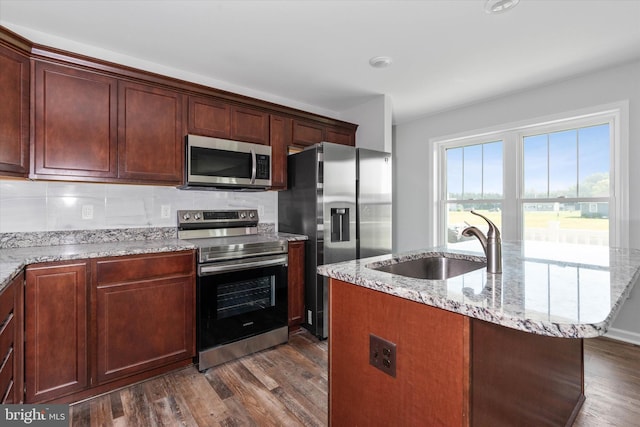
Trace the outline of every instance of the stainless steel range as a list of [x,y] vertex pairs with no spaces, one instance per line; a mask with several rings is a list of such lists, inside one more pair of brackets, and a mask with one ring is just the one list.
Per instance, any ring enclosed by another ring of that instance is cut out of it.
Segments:
[[198,246],[197,285],[197,334],[198,366],[201,371],[244,355],[286,342],[288,338],[287,315],[287,285],[288,245],[286,240],[271,236],[258,234],[258,210],[230,210],[218,211],[184,210],[178,212],[178,237]]

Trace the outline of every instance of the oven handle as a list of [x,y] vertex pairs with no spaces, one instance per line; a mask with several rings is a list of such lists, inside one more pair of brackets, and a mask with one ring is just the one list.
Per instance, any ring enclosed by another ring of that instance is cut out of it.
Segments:
[[250,269],[253,268],[277,266],[286,266],[288,262],[288,254],[282,255],[249,259],[247,260],[236,260],[232,262],[200,265],[198,271],[198,276],[204,276]]

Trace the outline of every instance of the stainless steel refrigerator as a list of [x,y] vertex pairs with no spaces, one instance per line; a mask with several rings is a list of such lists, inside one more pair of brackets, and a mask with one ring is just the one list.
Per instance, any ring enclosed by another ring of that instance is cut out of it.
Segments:
[[315,273],[319,265],[391,253],[391,181],[391,154],[324,142],[297,153],[288,156],[288,190],[278,193],[278,205],[279,231],[308,235],[309,239],[305,246],[305,327],[320,338],[328,338],[328,279]]

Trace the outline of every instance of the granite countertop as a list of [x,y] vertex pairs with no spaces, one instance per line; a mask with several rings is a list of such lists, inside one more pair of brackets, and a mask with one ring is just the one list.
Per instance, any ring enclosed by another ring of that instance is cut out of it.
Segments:
[[[131,231],[130,229],[105,232],[74,232],[73,240],[67,234],[63,235],[66,239],[80,242],[61,245],[60,233],[56,237],[51,233],[40,235],[30,234],[25,238],[21,237],[21,242],[28,241],[34,238],[40,238],[42,242],[50,243],[54,241],[58,244],[49,244],[41,246],[23,246],[17,243],[14,247],[0,248],[0,293],[27,265],[37,263],[92,258],[168,252],[195,249],[195,245],[185,240],[168,237],[175,234],[175,230],[154,230],[151,234],[147,231]],[[287,233],[258,234],[256,238],[265,238],[284,239],[289,241],[306,240],[307,236],[296,235]],[[83,239],[90,243],[82,243]]]
[[445,280],[424,280],[373,270],[369,268],[446,252],[454,257],[487,261],[477,253],[440,248],[403,253],[319,266],[319,274],[385,293],[507,327],[532,333],[556,337],[585,338],[603,335],[610,326],[640,275],[640,250],[556,244],[525,243],[502,243],[503,274],[487,274],[484,268]]

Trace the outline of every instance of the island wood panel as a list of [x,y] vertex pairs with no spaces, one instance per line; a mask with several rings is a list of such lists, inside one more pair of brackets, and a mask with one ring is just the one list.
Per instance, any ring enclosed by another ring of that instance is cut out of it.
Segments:
[[18,176],[27,176],[28,172],[29,150],[29,102],[30,90],[29,86],[30,70],[28,57],[0,44],[0,91],[2,98],[0,105],[0,171],[1,175]]
[[34,164],[32,168],[36,176],[71,176],[87,178],[116,178],[117,171],[117,80],[111,77],[70,67],[36,61],[35,66]]
[[583,340],[543,336],[507,328],[479,320],[472,319],[472,424],[476,426],[571,426],[584,400],[583,357]]
[[[330,279],[329,340],[329,417],[331,426],[420,426],[431,425],[468,426],[468,394],[469,328],[468,318],[463,316],[337,280]],[[374,334],[396,344],[397,354],[396,378],[389,376],[369,364],[369,334]]]

